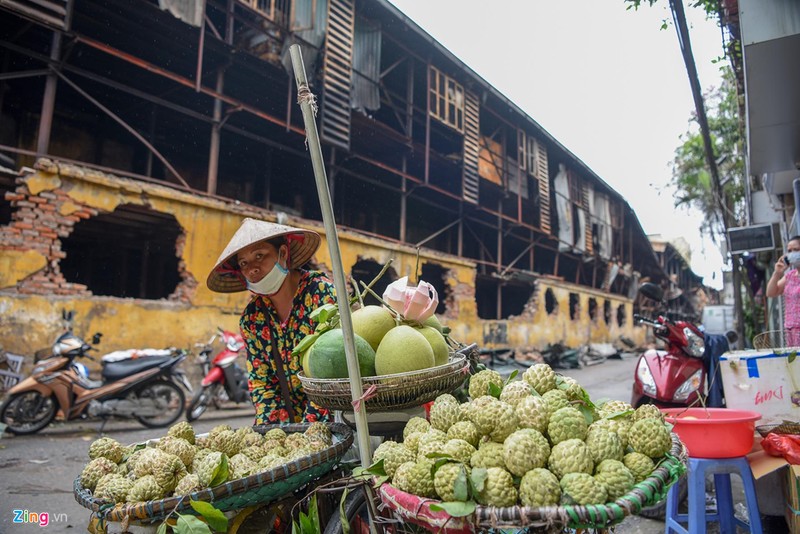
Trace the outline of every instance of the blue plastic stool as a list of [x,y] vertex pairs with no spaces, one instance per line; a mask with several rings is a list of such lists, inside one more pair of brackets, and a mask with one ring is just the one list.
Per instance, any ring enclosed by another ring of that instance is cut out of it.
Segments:
[[[763,534],[752,471],[745,457],[714,459],[688,458],[688,514],[678,514],[680,496],[678,482],[669,489],[667,500],[665,534],[676,532],[684,534],[703,534],[707,531],[706,522],[719,522],[721,534],[735,534],[737,525],[748,528],[751,534]],[[733,472],[740,475],[743,483],[749,517],[749,525],[734,517],[730,476]],[[706,501],[705,482],[707,474],[713,474],[717,505],[716,512],[706,513]],[[688,530],[681,524],[688,523]]]

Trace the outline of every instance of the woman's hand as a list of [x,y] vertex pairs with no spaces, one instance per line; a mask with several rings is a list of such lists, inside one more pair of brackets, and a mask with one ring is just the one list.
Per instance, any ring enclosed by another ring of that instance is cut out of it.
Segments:
[[788,266],[785,262],[785,256],[781,256],[778,260],[775,265],[775,273],[780,276],[784,276],[783,275],[788,267]]

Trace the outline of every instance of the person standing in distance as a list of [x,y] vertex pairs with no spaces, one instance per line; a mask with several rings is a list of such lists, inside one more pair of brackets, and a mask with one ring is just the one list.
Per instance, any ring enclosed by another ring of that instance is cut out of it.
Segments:
[[779,258],[775,265],[774,271],[768,282],[766,290],[766,296],[772,298],[782,295],[784,296],[784,327],[786,334],[786,346],[800,346],[800,274],[798,270],[800,266],[800,236],[794,236],[787,242],[787,254]]
[[300,358],[292,355],[292,350],[307,335],[313,333],[316,323],[309,318],[312,311],[322,305],[336,302],[334,287],[330,279],[322,272],[300,269],[317,251],[321,240],[318,232],[246,218],[223,251],[207,279],[207,287],[214,292],[228,293],[249,290],[253,296],[240,317],[240,328],[247,347],[247,365],[250,393],[256,412],[255,424],[279,424],[301,422],[327,421],[330,415],[327,409],[322,408],[307,399],[298,376],[301,366]]

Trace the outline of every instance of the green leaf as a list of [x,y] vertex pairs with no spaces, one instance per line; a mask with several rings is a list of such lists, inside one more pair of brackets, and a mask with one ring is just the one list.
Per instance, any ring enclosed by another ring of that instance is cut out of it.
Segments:
[[191,500],[189,505],[206,520],[208,524],[214,531],[226,533],[228,529],[228,519],[223,513],[223,512],[215,508],[211,503],[204,501]]
[[618,412],[613,413],[605,417],[607,419],[616,419],[623,418],[634,413],[634,409],[628,409],[630,410],[626,410]]
[[295,347],[292,351],[292,355],[298,356],[299,355],[310,347],[316,340],[320,336],[322,332],[315,331],[315,333],[305,336]]
[[468,489],[467,474],[465,468],[462,466],[459,470],[454,482],[454,499],[457,501],[466,501],[469,496]]
[[594,420],[594,413],[591,408],[585,405],[578,405],[578,409],[583,415],[588,425],[592,424]]
[[305,514],[301,512],[300,517],[301,532],[304,534],[313,534],[319,532],[319,531],[314,530],[314,524],[312,519]]
[[506,385],[516,378],[516,377],[519,373],[519,371],[518,370],[514,370],[509,376],[506,381],[505,383]]
[[340,522],[342,531],[342,534],[349,534],[350,530],[350,523],[347,517],[346,510],[345,506],[347,497],[349,492],[347,487],[345,487],[342,494],[339,505]]
[[488,472],[486,468],[473,468],[471,474],[470,479],[474,492],[482,492],[484,488],[487,477]]
[[792,363],[797,357],[797,351],[795,350],[790,353],[788,357],[788,363]]
[[338,313],[338,305],[329,303],[319,307],[312,311],[309,315],[310,319],[311,319],[318,323],[322,323],[328,321],[329,318]]
[[212,534],[212,532],[208,525],[195,516],[187,515],[177,514],[177,522],[175,530],[176,534]]
[[227,480],[229,472],[228,464],[228,460],[227,456],[223,454],[222,456],[222,460],[214,472],[211,482],[209,483],[209,487],[214,487],[225,482]]
[[316,492],[309,501],[308,508],[308,516],[311,522],[315,532],[321,532],[319,515],[318,510],[318,506]]
[[464,502],[444,502],[430,505],[430,511],[444,511],[453,517],[463,517],[468,516],[474,513],[476,508],[476,503],[472,501],[468,501]]
[[492,383],[489,383],[489,394],[494,397],[499,399],[501,392],[502,388],[496,384]]
[[157,534],[167,534],[168,525],[166,521],[166,520],[160,524],[157,530]]

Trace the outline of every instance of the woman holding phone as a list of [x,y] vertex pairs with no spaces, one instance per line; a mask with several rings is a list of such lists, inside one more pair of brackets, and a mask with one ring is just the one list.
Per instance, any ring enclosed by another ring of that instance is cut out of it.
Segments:
[[800,266],[800,236],[794,236],[788,241],[786,249],[787,253],[776,262],[774,271],[768,282],[766,290],[766,296],[772,298],[782,295],[784,296],[784,327],[786,334],[786,345],[795,347],[800,346],[800,274],[798,270]]

